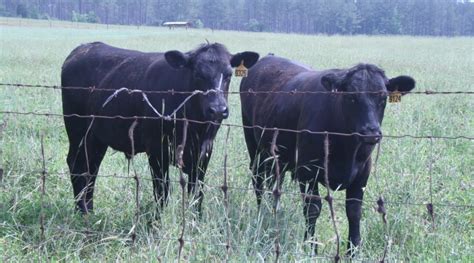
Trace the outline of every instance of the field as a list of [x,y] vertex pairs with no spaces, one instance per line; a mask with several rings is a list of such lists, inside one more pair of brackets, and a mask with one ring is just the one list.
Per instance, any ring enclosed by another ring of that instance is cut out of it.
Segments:
[[[136,226],[137,238],[133,245],[128,234],[135,222],[135,180],[99,176],[104,175],[127,175],[127,162],[123,155],[109,150],[102,165],[96,186],[95,213],[85,219],[74,212],[72,189],[66,163],[68,144],[62,117],[0,114],[0,165],[4,170],[0,185],[0,253],[3,262],[57,260],[64,261],[178,261],[178,239],[181,229],[181,192],[178,184],[173,184],[169,205],[163,211],[161,221],[149,225],[155,207],[147,162],[144,154],[135,157],[135,166],[141,179],[139,221]],[[59,85],[62,62],[72,49],[81,43],[100,41],[121,47],[146,51],[189,50],[206,41],[225,43],[232,53],[253,49],[263,55],[271,53],[296,60],[316,68],[348,67],[359,62],[370,62],[384,68],[388,76],[411,75],[417,80],[417,91],[474,91],[474,38],[434,38],[394,36],[315,36],[199,30],[171,30],[160,28],[81,25],[63,22],[54,23],[12,20],[0,18],[0,83]],[[371,177],[365,192],[366,201],[361,224],[362,244],[355,259],[371,262],[382,258],[385,244],[388,244],[386,259],[390,262],[410,261],[419,262],[474,261],[474,142],[466,139],[448,140],[438,139],[384,138],[376,175]],[[227,256],[225,245],[229,236],[232,245],[227,259],[232,262],[274,260],[274,241],[277,231],[271,208],[271,198],[266,198],[264,207],[258,212],[251,184],[247,153],[241,128],[230,128],[229,143],[225,143],[226,126],[219,133],[205,183],[205,194],[202,219],[196,219],[192,208],[185,208],[186,230],[182,257],[187,261],[225,261]],[[434,95],[414,94],[403,97],[402,103],[387,105],[383,127],[384,134],[394,135],[474,136],[474,97],[470,95]],[[327,261],[336,253],[335,236],[327,203],[323,203],[323,211],[317,223],[317,232],[320,254],[329,258],[311,258],[308,244],[303,244],[304,222],[300,195],[284,193],[278,214],[282,261]],[[58,90],[0,86],[0,111],[40,112],[61,113],[61,96]],[[341,236],[341,250],[346,247],[347,231],[343,192],[335,192],[335,207],[337,226]],[[229,198],[229,217],[226,221],[222,190],[218,187],[223,181],[223,160],[226,147],[228,152]],[[225,123],[241,124],[238,95],[230,95],[230,117]],[[41,138],[43,138],[46,170],[46,194],[42,198],[40,181],[42,167]],[[381,194],[385,198],[388,224],[386,230],[375,203]],[[434,209],[434,224],[425,205],[430,202],[430,176]],[[283,187],[285,192],[298,193],[297,185],[287,179]],[[40,214],[44,214],[45,238],[40,235]],[[238,91],[240,79],[233,77],[230,91]],[[178,180],[178,170],[173,168],[170,175],[172,180]],[[231,232],[227,234],[227,221]]]

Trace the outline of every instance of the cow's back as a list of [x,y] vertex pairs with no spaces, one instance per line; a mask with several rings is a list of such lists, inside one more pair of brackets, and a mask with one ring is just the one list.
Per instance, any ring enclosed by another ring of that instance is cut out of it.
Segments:
[[277,123],[272,124],[272,120],[277,121],[282,120],[282,125],[287,122],[280,118],[271,118],[270,121],[267,117],[282,114],[291,118],[293,114],[291,109],[298,100],[297,96],[289,96],[288,92],[303,89],[302,83],[297,83],[299,79],[304,79],[305,75],[309,75],[313,73],[310,68],[306,67],[284,58],[276,57],[271,55],[262,59],[253,67],[249,71],[248,77],[243,80],[241,85],[242,114],[251,119],[254,124],[269,126],[275,125],[281,126]]
[[248,72],[248,77],[244,78],[240,87],[241,91],[247,91],[251,90],[260,92],[277,91],[284,90],[287,83],[297,75],[303,72],[311,71],[310,68],[287,59],[270,55],[258,61]]
[[122,49],[113,47],[100,42],[94,42],[81,45],[73,50],[66,59],[62,67],[61,78],[61,86],[64,87],[62,91],[63,101],[63,109],[65,114],[75,113],[80,114],[85,114],[86,102],[91,93],[90,90],[79,89],[82,87],[99,87],[101,81],[115,68],[125,60],[139,55],[144,53],[136,51]]

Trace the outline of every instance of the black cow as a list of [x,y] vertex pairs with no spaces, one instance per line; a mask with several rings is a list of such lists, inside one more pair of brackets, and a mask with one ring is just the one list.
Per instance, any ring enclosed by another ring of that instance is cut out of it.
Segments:
[[[177,51],[169,51],[165,53],[147,53],[113,47],[102,43],[96,42],[82,45],[73,50],[64,62],[61,75],[63,111],[65,115],[76,114],[80,115],[123,116],[128,117],[139,116],[156,117],[152,119],[125,119],[85,118],[65,116],[64,121],[70,144],[67,159],[78,209],[84,213],[92,210],[94,185],[99,168],[108,147],[124,153],[130,159],[135,153],[147,152],[153,180],[155,200],[163,206],[166,202],[169,189],[168,167],[170,163],[175,164],[174,152],[183,139],[183,121],[175,121],[168,119],[156,119],[160,115],[168,115],[177,109],[176,118],[185,118],[203,123],[189,122],[186,146],[183,153],[184,171],[189,175],[188,192],[196,192],[196,183],[203,180],[212,151],[212,145],[221,121],[228,117],[227,94],[232,74],[232,67],[237,67],[242,61],[249,68],[258,60],[259,54],[252,52],[245,52],[231,55],[222,44],[204,44],[194,50],[184,53]],[[199,200],[199,211],[203,194],[200,188],[196,196]],[[120,92],[124,86],[139,92]],[[190,95],[188,92],[198,91],[202,92],[185,101]],[[69,87],[93,87],[92,91]],[[133,145],[129,135],[133,131]],[[158,93],[170,90],[176,93]],[[153,93],[148,93],[144,96],[140,91]]]
[[[315,71],[305,66],[286,59],[274,56],[267,56],[259,61],[250,71],[241,84],[242,119],[245,126],[258,126],[273,128],[300,130],[307,129],[314,132],[357,133],[362,135],[350,136],[329,135],[328,177],[330,189],[346,189],[346,213],[349,223],[349,248],[360,245],[360,232],[359,228],[363,195],[363,189],[366,185],[371,167],[371,154],[382,135],[380,126],[383,118],[388,92],[397,90],[403,93],[408,92],[414,88],[415,82],[411,77],[401,76],[388,80],[383,70],[371,64],[360,64],[348,69],[335,69],[320,71]],[[298,181],[301,193],[319,196],[318,183],[325,185],[324,170],[325,151],[324,146],[325,134],[298,133],[281,131],[278,136],[276,143],[278,147],[279,165],[283,171],[291,171],[293,179]],[[261,201],[265,179],[272,185],[275,180],[272,174],[272,161],[270,149],[274,131],[248,127],[244,129],[248,151],[251,159],[250,166],[253,173],[253,183],[259,207]],[[305,240],[314,236],[316,221],[322,205],[321,200],[305,195],[303,211],[306,219],[307,229],[305,233]],[[292,91],[301,92],[314,92],[311,94],[291,94]],[[281,92],[268,94],[264,92]],[[339,92],[350,92],[343,95]],[[368,92],[358,94],[353,92]]]

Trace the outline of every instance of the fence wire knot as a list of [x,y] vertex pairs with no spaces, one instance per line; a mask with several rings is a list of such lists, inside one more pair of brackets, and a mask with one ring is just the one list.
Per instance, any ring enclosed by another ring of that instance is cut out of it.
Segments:
[[384,205],[384,200],[382,196],[381,195],[377,201],[378,208],[377,206],[377,212],[381,214],[384,224],[388,223],[387,222],[386,217],[386,209]]
[[429,215],[430,215],[432,222],[434,222],[434,207],[432,203],[428,203],[427,205],[426,203],[426,207]]

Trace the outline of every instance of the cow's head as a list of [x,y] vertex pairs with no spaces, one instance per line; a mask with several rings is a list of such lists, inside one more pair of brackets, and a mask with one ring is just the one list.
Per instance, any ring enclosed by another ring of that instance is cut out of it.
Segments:
[[340,94],[342,102],[342,111],[344,122],[347,126],[348,130],[365,135],[358,138],[364,143],[374,144],[380,141],[382,134],[381,129],[381,125],[389,92],[400,91],[403,95],[412,90],[415,86],[415,81],[412,77],[406,76],[400,76],[390,79],[387,78],[383,70],[371,64],[360,64],[350,69],[327,74],[321,78],[321,82],[325,88],[332,91],[349,92],[345,94]]
[[244,52],[233,55],[229,53],[225,46],[216,42],[215,44],[203,44],[195,50],[185,53],[178,51],[169,51],[165,53],[165,57],[168,64],[177,69],[187,68],[192,71],[191,78],[191,82],[194,90],[199,90],[207,93],[199,95],[199,104],[203,115],[206,120],[221,120],[227,118],[229,113],[227,101],[227,94],[233,70],[231,68],[239,66],[242,61],[248,69],[258,61],[259,54],[254,52]]

